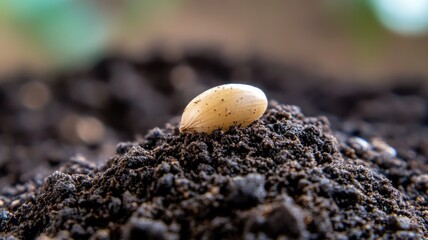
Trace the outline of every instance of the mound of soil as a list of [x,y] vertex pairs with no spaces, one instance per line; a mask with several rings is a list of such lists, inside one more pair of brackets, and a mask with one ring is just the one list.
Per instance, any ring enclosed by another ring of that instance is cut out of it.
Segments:
[[[376,160],[377,165],[389,165],[391,170],[405,163],[376,148],[372,144],[348,140],[355,144],[345,144],[333,136],[326,118],[307,118],[295,107],[274,104],[258,122],[247,128],[240,129],[234,128],[225,133],[217,131],[209,135],[188,133],[180,134],[176,125],[170,125],[164,129],[154,128],[139,143],[122,143],[118,145],[116,154],[103,168],[97,169],[84,159],[76,159],[48,177],[41,187],[15,195],[12,202],[5,203],[13,211],[3,211],[2,227],[5,233],[28,239],[36,237],[41,233],[62,238],[91,238],[98,239],[104,237],[124,238],[177,239],[202,238],[214,239],[261,238],[276,238],[282,235],[292,239],[357,238],[381,237],[420,238],[427,230],[428,215],[423,206],[410,200],[393,186],[390,181],[371,163]],[[426,190],[427,175],[414,174],[407,179],[414,189]],[[364,160],[357,157],[357,153],[364,156]]]
[[[423,78],[404,78],[396,84],[369,88],[361,84],[331,80],[261,59],[232,60],[214,51],[188,51],[172,58],[158,51],[141,59],[131,59],[117,56],[108,58],[87,71],[58,75],[43,80],[31,75],[21,75],[1,84],[0,93],[0,236],[6,238],[31,239],[36,238],[119,239],[264,238],[314,239],[389,238],[419,239],[428,236],[428,101],[428,88]],[[271,99],[300,106],[283,105],[272,101],[264,117],[247,128],[233,128],[226,132],[216,131],[211,134],[178,133],[178,116],[190,99],[206,88],[228,82],[246,82],[261,87]],[[148,129],[160,125],[172,118],[165,128],[154,128],[142,137]],[[310,116],[324,115],[328,117],[305,117],[299,107]]]

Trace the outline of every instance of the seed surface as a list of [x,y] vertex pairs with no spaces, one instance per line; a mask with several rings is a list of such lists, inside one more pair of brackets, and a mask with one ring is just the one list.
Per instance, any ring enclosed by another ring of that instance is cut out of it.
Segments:
[[182,115],[180,126],[180,131],[206,132],[209,133],[217,129],[227,130],[232,126],[238,126],[245,127],[262,116],[267,107],[267,99],[262,90],[252,86],[244,84],[225,84],[207,90],[196,97],[187,105]]

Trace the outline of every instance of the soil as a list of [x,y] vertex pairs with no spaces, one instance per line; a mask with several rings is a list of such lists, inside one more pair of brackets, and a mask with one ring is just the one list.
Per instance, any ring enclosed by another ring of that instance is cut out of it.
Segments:
[[[201,49],[172,54],[159,50],[134,58],[112,55],[87,70],[44,77],[22,73],[2,81],[0,91],[0,236],[9,239],[146,239],[276,239],[356,239],[377,238],[420,239],[428,236],[428,86],[425,79],[414,77],[397,78],[394,84],[371,86],[345,80],[336,80],[309,73],[291,65],[280,64],[255,56],[245,59],[231,59],[216,49]],[[216,131],[211,134],[178,133],[179,115],[189,100],[206,88],[228,82],[246,82],[262,88],[271,100],[268,110],[261,119],[246,128],[232,128],[227,132]]]

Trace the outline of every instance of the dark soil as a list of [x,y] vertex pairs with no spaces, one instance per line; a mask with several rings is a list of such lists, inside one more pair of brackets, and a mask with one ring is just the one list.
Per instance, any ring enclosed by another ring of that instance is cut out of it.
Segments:
[[[29,74],[17,75],[0,85],[0,228],[2,237],[25,239],[54,237],[58,239],[183,239],[196,238],[263,239],[284,237],[290,239],[342,239],[381,238],[418,239],[428,236],[428,87],[426,80],[410,77],[399,79],[392,85],[372,87],[344,80],[338,81],[310,74],[291,66],[282,65],[254,57],[239,61],[222,56],[218,51],[186,51],[173,57],[162,52],[146,53],[144,59],[109,57],[89,70],[39,79]],[[204,89],[227,82],[247,82],[264,89],[268,97],[281,103],[273,102],[264,116],[250,127],[208,134],[180,134],[177,127],[179,115],[187,102]],[[299,108],[309,116],[323,115],[327,117],[305,117]]]

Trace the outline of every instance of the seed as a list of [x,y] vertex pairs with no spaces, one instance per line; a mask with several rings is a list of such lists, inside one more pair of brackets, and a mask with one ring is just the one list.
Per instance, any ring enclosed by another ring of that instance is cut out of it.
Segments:
[[211,133],[213,130],[220,129],[224,131],[228,130],[232,126],[246,127],[259,118],[265,111],[267,107],[267,99],[263,91],[253,86],[242,84],[225,84],[210,89],[202,93],[193,99],[186,107],[182,115],[180,126],[180,131],[203,132]]

